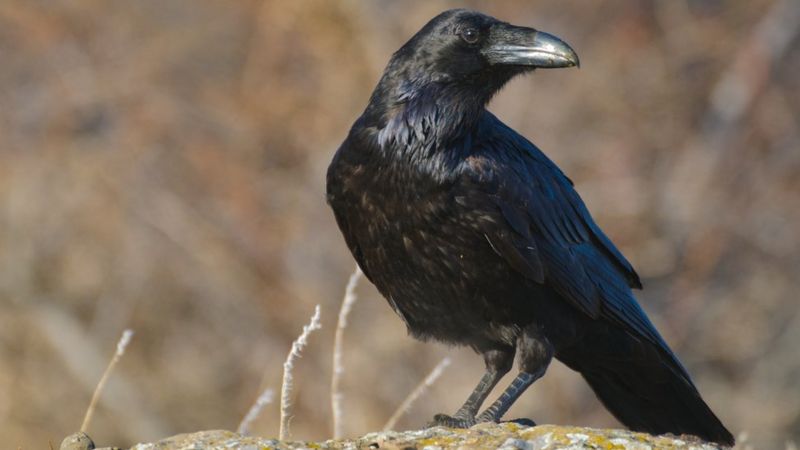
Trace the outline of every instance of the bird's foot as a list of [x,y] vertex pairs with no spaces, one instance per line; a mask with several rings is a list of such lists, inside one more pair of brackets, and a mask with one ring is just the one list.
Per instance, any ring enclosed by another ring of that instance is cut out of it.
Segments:
[[[436,414],[431,422],[428,423],[427,427],[442,426],[452,428],[469,428],[478,423],[491,421],[484,417],[465,417],[457,415],[453,416],[445,414]],[[533,420],[526,418],[518,418],[504,421],[500,423],[514,423],[518,425],[529,427],[537,426]]]
[[475,425],[476,421],[475,417],[461,417],[457,415],[453,416],[450,416],[446,414],[436,414],[433,419],[428,425],[428,427],[442,426],[452,428],[469,428],[474,425]]

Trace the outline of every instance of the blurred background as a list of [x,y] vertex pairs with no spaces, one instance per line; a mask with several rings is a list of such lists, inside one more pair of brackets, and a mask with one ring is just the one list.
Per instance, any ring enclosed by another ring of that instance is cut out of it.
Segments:
[[[546,30],[568,41],[582,58],[581,70],[540,71],[511,82],[489,108],[537,144],[573,179],[596,219],[638,269],[645,285],[640,301],[694,377],[703,395],[731,430],[755,448],[783,448],[800,439],[800,350],[800,1],[645,0],[450,1],[1,0],[0,15],[0,441],[5,448],[44,448],[78,429],[93,390],[125,327],[137,332],[102,398],[89,431],[98,445],[125,445],[203,429],[235,429],[263,386],[279,389],[283,359],[316,304],[322,305],[323,329],[313,335],[295,374],[295,438],[330,438],[329,383],[334,327],[345,284],[354,266],[324,199],[324,174],[332,155],[363,107],[390,54],[440,10],[461,6],[475,8],[505,20]],[[363,282],[345,339],[345,434],[353,436],[376,430],[428,371],[449,354],[455,362],[397,427],[418,429],[435,413],[455,411],[482,374],[482,361],[469,350],[415,342],[373,287]],[[507,417],[530,417],[541,423],[618,426],[578,376],[557,363],[515,406]],[[250,428],[255,435],[277,436],[278,408],[272,404]]]

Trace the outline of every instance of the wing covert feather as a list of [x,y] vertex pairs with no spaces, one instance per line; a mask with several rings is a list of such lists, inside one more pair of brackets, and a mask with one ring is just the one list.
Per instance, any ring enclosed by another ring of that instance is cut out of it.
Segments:
[[547,283],[566,300],[592,318],[604,317],[669,351],[667,346],[633,296],[631,288],[641,288],[638,276],[631,265],[596,224],[570,181],[553,162],[531,143],[495,120],[492,127],[497,135],[480,146],[466,172],[470,190],[486,197],[477,203],[486,208],[487,199],[496,207],[494,214],[504,223],[486,230],[486,237],[497,253],[504,257],[511,267],[537,283]]

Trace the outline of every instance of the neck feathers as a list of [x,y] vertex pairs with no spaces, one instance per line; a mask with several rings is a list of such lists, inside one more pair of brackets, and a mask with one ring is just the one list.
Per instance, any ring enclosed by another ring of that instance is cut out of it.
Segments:
[[449,83],[432,82],[421,86],[405,83],[395,90],[394,101],[378,133],[378,144],[386,151],[412,152],[427,156],[441,149],[457,146],[459,142],[469,138],[470,132],[484,110],[485,100],[476,97],[474,92],[469,92]]

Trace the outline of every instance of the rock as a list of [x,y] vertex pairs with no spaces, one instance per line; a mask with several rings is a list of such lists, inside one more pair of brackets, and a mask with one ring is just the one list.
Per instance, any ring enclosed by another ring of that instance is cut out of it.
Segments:
[[87,434],[83,432],[77,432],[63,439],[60,445],[59,450],[94,450],[95,446],[93,442]]
[[62,442],[58,450],[122,450],[116,447],[112,447],[96,448],[94,443],[90,437],[84,432],[78,432],[66,437]]
[[234,432],[217,430],[178,435],[153,443],[140,443],[129,450],[155,450],[204,449],[208,448],[250,450],[270,449],[375,450],[383,449],[392,450],[442,450],[451,449],[546,450],[564,449],[645,450],[668,449],[683,450],[710,450],[722,448],[714,444],[707,443],[690,436],[657,436],[616,429],[599,429],[545,425],[528,427],[514,423],[480,424],[466,430],[438,427],[416,431],[371,433],[356,439],[329,440],[322,442],[283,441],[240,435]]

